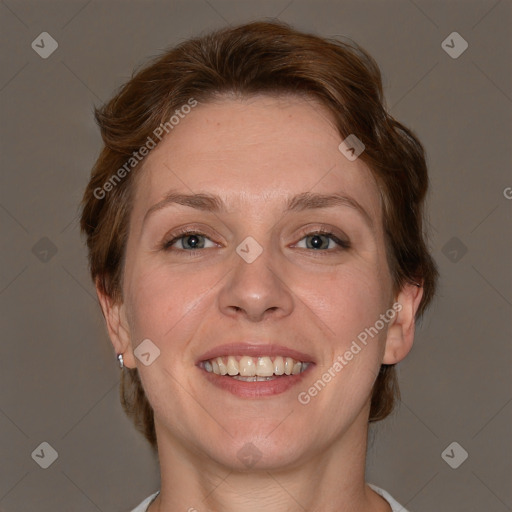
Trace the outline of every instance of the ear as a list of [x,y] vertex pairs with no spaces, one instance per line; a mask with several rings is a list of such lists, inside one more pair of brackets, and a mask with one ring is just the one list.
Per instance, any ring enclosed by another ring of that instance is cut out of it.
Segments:
[[124,366],[131,368],[135,368],[136,364],[131,342],[130,332],[126,316],[124,303],[118,303],[113,301],[111,297],[107,296],[101,289],[96,281],[96,291],[106,323],[109,336],[112,344],[117,354],[123,354],[123,360]]
[[413,344],[415,329],[415,315],[423,295],[423,287],[408,283],[402,289],[398,295],[393,308],[397,313],[392,324],[388,327],[385,350],[382,364],[394,364],[404,359],[411,349]]

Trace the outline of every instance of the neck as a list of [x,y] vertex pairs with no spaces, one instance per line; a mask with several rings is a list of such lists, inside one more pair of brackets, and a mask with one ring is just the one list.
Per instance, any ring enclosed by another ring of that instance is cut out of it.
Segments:
[[306,510],[313,512],[391,512],[389,504],[365,484],[365,465],[367,442],[367,417],[363,414],[334,443],[329,445],[321,453],[307,454],[285,467],[240,471],[220,464],[216,461],[196,452],[175,438],[154,418],[158,441],[161,476],[161,492],[147,512],[174,512],[179,511],[200,512],[221,510],[225,512],[257,512],[267,508],[275,512],[302,512]]

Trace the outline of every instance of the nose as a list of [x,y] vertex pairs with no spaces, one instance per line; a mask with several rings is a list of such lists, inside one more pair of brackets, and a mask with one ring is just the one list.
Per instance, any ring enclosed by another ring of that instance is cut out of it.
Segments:
[[284,318],[292,312],[294,303],[293,294],[286,280],[283,269],[279,269],[275,258],[271,257],[270,251],[265,249],[254,261],[248,262],[237,253],[233,254],[233,264],[232,271],[228,273],[227,278],[219,295],[219,306],[223,314],[235,318],[242,316],[252,322],[260,322],[270,317],[275,319]]

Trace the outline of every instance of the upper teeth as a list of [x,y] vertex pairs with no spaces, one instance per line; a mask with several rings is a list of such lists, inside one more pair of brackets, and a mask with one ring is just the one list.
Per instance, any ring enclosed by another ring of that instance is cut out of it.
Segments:
[[293,375],[303,372],[310,364],[298,361],[290,357],[285,357],[278,356],[272,359],[267,356],[254,358],[249,356],[242,356],[238,362],[234,355],[226,358],[218,357],[204,362],[204,367],[208,372],[212,372],[218,375],[223,375],[251,377],[255,376],[268,377],[275,375]]

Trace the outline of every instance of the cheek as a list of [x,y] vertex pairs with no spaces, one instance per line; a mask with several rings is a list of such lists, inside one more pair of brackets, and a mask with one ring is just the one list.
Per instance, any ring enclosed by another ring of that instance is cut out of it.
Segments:
[[[149,270],[135,269],[127,280],[129,281],[127,299],[130,322],[130,327],[135,340],[141,337],[157,340],[161,338],[161,330],[165,324],[172,321],[172,316],[178,316],[180,312],[172,300],[173,294],[169,292],[173,283],[166,283],[165,279],[166,275]],[[163,292],[167,289],[167,293]]]
[[[198,272],[191,275],[181,273],[163,264],[158,265],[153,262],[142,262],[136,264],[131,272],[126,276],[127,301],[130,323],[130,327],[135,344],[145,338],[149,338],[162,348],[172,347],[174,352],[181,347],[181,341],[190,338],[198,325],[195,320],[204,310],[215,287],[216,280],[212,272]],[[171,345],[166,340],[173,340]]]
[[334,342],[337,348],[341,348],[357,336],[361,331],[375,323],[381,313],[385,312],[387,305],[385,298],[387,293],[382,284],[374,267],[367,265],[348,265],[327,273],[317,274],[304,274],[295,276],[292,288],[296,294],[307,307],[316,319],[320,320],[329,336]]
[[[131,335],[134,348],[144,339],[150,339],[160,350],[159,357],[148,367],[138,363],[139,375],[146,394],[156,414],[161,417],[166,416],[176,432],[185,429],[180,412],[196,406],[190,400],[191,385],[190,381],[191,375],[190,368],[192,364],[187,348],[190,340],[194,337],[206,305],[207,292],[211,289],[213,284],[207,276],[198,274],[193,282],[166,266],[145,262],[134,266],[132,271],[126,276],[128,309]],[[173,406],[169,407],[171,395]],[[202,413],[196,410],[198,416]]]
[[313,314],[312,318],[318,327],[327,334],[316,341],[323,343],[327,354],[322,365],[320,378],[332,391],[323,395],[326,400],[328,395],[338,404],[352,410],[355,401],[365,400],[370,393],[381,363],[388,324],[379,319],[390,307],[386,299],[388,290],[384,287],[375,267],[359,266],[354,265],[336,271],[329,275],[309,277],[303,279],[297,293]]
[[388,306],[384,298],[387,290],[383,286],[377,272],[363,265],[359,266],[354,265],[320,277],[303,279],[299,293],[301,298],[315,314],[311,316],[316,320],[316,327],[322,328],[328,335],[319,337],[316,341],[323,344],[325,356],[314,379],[301,389],[298,399],[300,404],[310,404],[317,416],[328,419],[325,428],[336,435],[340,426],[340,421],[350,425],[363,407],[368,406],[373,386],[380,367],[386,336],[387,324],[374,331],[376,323],[380,321],[380,315],[387,311]]

